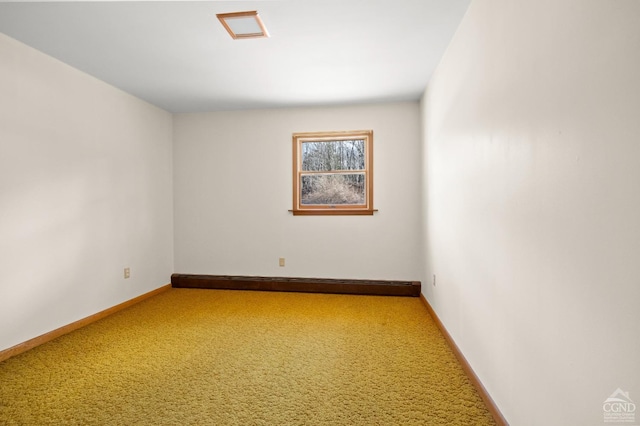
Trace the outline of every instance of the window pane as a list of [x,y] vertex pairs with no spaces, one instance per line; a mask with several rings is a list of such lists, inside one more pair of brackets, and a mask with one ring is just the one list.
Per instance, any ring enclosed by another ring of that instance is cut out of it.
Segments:
[[362,172],[357,174],[339,174],[317,175],[305,175],[301,176],[301,204],[306,205],[342,205],[346,204],[359,205],[365,204],[365,176]]
[[305,142],[301,142],[302,156],[302,171],[331,171],[354,170],[365,170],[365,141],[361,139],[359,140],[347,140],[327,141]]

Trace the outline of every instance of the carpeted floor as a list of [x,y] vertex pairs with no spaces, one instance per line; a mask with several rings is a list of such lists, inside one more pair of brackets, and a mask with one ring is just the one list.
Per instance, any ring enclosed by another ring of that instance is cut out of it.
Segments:
[[493,425],[493,420],[418,298],[178,289],[171,290],[0,364],[0,425],[407,425]]

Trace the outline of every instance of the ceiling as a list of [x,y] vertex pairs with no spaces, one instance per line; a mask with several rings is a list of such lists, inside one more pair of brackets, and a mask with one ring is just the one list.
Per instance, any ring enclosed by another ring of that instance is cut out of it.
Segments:
[[[170,112],[186,112],[366,103],[419,99],[469,5],[470,0],[271,0],[249,1],[108,1],[32,2],[0,0],[0,31],[70,65]],[[270,34],[270,38],[233,40],[216,18],[216,13],[257,10]]]

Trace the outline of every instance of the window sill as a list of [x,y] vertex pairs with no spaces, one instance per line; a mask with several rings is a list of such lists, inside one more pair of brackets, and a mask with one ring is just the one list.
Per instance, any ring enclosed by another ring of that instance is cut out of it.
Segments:
[[338,215],[372,215],[378,212],[377,208],[372,210],[368,209],[359,209],[355,210],[343,209],[309,209],[299,210],[293,209],[295,210],[287,210],[295,216],[322,216],[327,215],[331,216]]

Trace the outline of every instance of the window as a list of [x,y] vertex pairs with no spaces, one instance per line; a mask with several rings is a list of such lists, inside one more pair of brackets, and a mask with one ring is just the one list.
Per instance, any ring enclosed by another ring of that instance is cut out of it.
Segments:
[[372,215],[374,211],[373,206],[373,131],[362,131],[302,133],[293,133],[293,215]]

